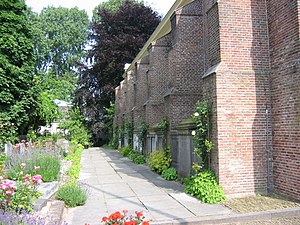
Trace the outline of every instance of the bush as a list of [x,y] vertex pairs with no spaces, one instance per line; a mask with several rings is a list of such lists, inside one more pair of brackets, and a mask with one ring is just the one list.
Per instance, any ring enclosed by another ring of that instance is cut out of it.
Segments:
[[162,172],[170,167],[172,161],[170,151],[167,149],[162,149],[164,150],[155,151],[150,154],[149,163],[150,168],[151,170],[156,172],[159,174],[163,173]]
[[42,178],[40,175],[36,174],[32,176],[31,174],[23,173],[26,167],[26,163],[22,163],[19,167],[23,170],[15,176],[15,181],[7,180],[0,178],[0,208],[4,210],[22,211],[23,210],[27,211],[31,211],[35,199],[40,197],[41,195],[37,189],[37,185],[42,182]]
[[119,150],[120,154],[125,157],[127,157],[134,151],[130,145],[127,146],[120,149]]
[[134,150],[129,154],[128,158],[132,160],[135,164],[144,164],[146,161],[146,157],[140,153],[141,152],[135,151]]
[[0,156],[0,176],[2,176],[4,172],[5,165],[6,159],[6,154],[5,153],[1,153]]
[[161,176],[166,180],[176,180],[178,177],[177,172],[175,168],[169,168],[163,171]]
[[214,204],[225,199],[224,193],[222,188],[217,182],[216,177],[213,171],[209,170],[204,170],[191,177],[184,191],[200,200],[204,203]]
[[86,190],[85,190],[78,186],[79,185],[75,182],[72,181],[67,183],[66,184],[59,188],[56,194],[56,198],[65,202],[65,204],[69,207],[74,207],[84,205],[87,199],[87,195]]
[[139,152],[134,150],[133,149],[130,145],[127,146],[120,149],[119,150],[119,151],[122,156],[127,157],[131,160],[136,164],[144,164],[146,161],[146,157]]
[[71,178],[71,179],[75,180],[79,178],[80,168],[81,155],[84,149],[82,145],[80,144],[74,145],[74,143],[71,147],[71,150],[69,155],[64,158],[67,160],[73,161],[72,162],[72,164],[67,173]]

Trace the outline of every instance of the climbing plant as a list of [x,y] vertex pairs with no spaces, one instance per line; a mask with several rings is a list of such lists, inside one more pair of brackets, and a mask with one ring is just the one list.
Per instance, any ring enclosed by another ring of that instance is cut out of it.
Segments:
[[164,139],[164,146],[166,149],[167,145],[167,138],[169,126],[169,121],[168,116],[167,118],[166,116],[162,118],[158,124],[157,128],[158,127],[163,133]]
[[195,170],[195,174],[190,177],[186,183],[186,188],[183,190],[187,193],[199,199],[204,203],[216,203],[225,199],[224,192],[222,188],[218,183],[214,172],[210,168],[210,153],[213,147],[213,143],[209,140],[210,122],[209,120],[211,112],[211,108],[209,102],[206,100],[201,100],[196,103],[196,111],[192,117],[196,124],[197,129],[192,132],[192,134],[194,137],[194,143],[195,145],[194,152],[197,157],[199,161],[193,164],[193,169]]
[[139,144],[140,146],[144,146],[147,136],[149,126],[148,125],[145,121],[142,121],[140,127],[139,126],[138,138]]
[[209,140],[209,133],[210,127],[209,118],[211,113],[210,106],[209,102],[206,100],[201,100],[196,103],[196,112],[194,113],[192,117],[196,124],[196,130],[191,133],[194,137],[194,143],[195,145],[194,152],[197,157],[199,161],[198,162],[193,164],[193,169],[197,172],[205,168],[207,169],[210,167],[209,162],[210,157],[209,156],[211,151],[213,147],[213,143]]
[[132,146],[133,146],[133,125],[132,121],[127,121],[126,119],[125,124],[125,129],[128,142],[129,145]]

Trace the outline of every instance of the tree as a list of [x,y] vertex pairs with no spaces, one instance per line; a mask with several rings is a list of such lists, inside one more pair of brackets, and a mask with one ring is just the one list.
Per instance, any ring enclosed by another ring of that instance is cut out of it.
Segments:
[[76,65],[80,60],[86,56],[85,48],[88,41],[88,36],[89,22],[87,13],[83,10],[80,10],[76,7],[71,9],[60,7],[57,8],[53,7],[48,7],[43,9],[39,15],[33,13],[31,16],[33,29],[35,34],[34,39],[35,49],[37,57],[36,68],[45,72],[51,72],[58,76],[62,75],[69,72],[73,72]]
[[23,0],[2,0],[0,3],[0,84],[0,127],[1,131],[0,138],[0,146],[5,141],[11,140],[15,138],[17,134],[23,133],[28,127],[33,115],[36,104],[35,100],[34,81],[34,77],[33,73],[34,69],[32,34],[28,21],[27,12],[27,8]]
[[91,68],[83,67],[79,77],[79,87],[76,94],[76,99],[82,112],[84,112],[85,117],[89,119],[89,126],[94,135],[94,139],[100,140],[102,134],[102,138],[107,131],[104,125],[104,120],[106,112],[105,107],[109,108],[110,101],[114,101],[114,89],[122,79],[125,63],[130,63],[156,28],[160,21],[156,12],[140,3],[134,1],[124,0],[116,11],[111,11],[101,8],[98,9],[98,15],[99,21],[93,21],[92,28],[91,38],[94,44],[88,56],[94,59],[94,63]]
[[74,93],[76,88],[77,80],[76,67],[80,61],[86,57],[85,47],[88,42],[88,36],[89,22],[87,13],[83,10],[76,8],[48,7],[43,9],[40,14],[30,13],[31,24],[34,34],[33,40],[36,57],[35,65],[37,70],[36,75],[38,99],[37,119],[36,123],[40,125],[48,125],[52,122],[58,119],[60,115],[57,106],[54,101],[55,99],[64,100],[71,103],[74,99]]

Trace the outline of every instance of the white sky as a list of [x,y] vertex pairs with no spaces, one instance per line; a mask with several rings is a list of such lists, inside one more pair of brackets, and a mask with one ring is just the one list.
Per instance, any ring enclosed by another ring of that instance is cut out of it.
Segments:
[[[48,6],[48,5],[56,7],[60,6],[70,8],[77,6],[80,9],[85,9],[90,17],[92,16],[92,12],[94,8],[102,2],[105,0],[25,0],[27,5],[32,8],[32,10],[36,12],[40,12],[43,8]],[[173,4],[174,4],[175,0],[144,0],[145,4],[152,6],[150,7],[159,13],[159,14],[164,15],[166,14]]]

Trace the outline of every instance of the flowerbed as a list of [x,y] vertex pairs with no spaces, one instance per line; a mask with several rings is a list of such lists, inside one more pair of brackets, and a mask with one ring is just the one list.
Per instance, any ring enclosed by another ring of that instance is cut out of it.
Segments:
[[131,215],[127,216],[128,212],[127,210],[123,210],[123,214],[118,211],[114,213],[113,213],[107,217],[103,217],[102,220],[102,222],[106,225],[145,225],[149,225],[149,223],[148,221],[144,221],[145,217],[143,216],[143,212],[136,212],[135,215]]
[[[32,175],[24,172],[27,164],[23,163],[19,166],[22,170],[17,174],[13,182],[12,180],[4,179],[1,175],[0,180],[0,209],[7,211],[11,210],[14,211],[22,211],[24,210],[29,212],[32,211],[33,204],[35,199],[39,198],[41,195],[36,186],[42,182],[42,176],[38,174]],[[36,167],[36,171],[40,168]]]

